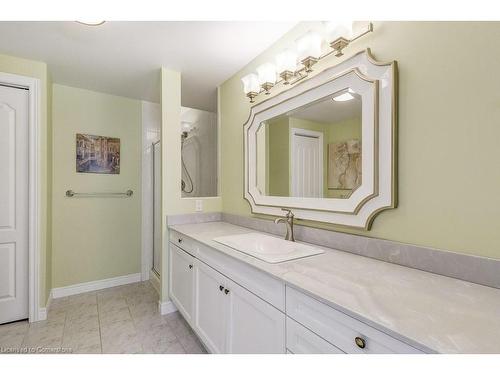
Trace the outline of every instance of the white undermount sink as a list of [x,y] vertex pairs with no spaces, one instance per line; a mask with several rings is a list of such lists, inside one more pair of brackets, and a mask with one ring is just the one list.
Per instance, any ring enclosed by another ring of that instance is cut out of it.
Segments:
[[230,247],[236,250],[252,256],[269,263],[277,263],[310,256],[320,254],[325,251],[312,246],[285,240],[268,235],[253,232],[244,234],[224,236],[213,238],[214,241]]

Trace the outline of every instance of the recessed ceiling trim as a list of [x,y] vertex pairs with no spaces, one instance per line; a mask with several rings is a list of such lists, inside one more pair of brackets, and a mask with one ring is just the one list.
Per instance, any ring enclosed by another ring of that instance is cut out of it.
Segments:
[[86,26],[90,26],[93,27],[102,25],[107,21],[75,21],[75,22]]

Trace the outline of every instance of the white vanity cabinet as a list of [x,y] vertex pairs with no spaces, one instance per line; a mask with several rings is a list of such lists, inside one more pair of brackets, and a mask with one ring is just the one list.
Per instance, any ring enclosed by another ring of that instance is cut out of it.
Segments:
[[194,328],[204,343],[212,353],[285,353],[285,315],[269,304],[199,260],[195,260],[195,301]]
[[170,295],[173,301],[182,314],[189,323],[192,322],[194,302],[194,262],[195,258],[175,245],[171,245],[170,289]]
[[196,241],[180,233],[172,231],[170,237],[170,293],[172,300],[211,353],[292,353],[298,354],[331,353],[422,353],[422,351],[351,316],[293,287],[289,286],[285,282],[217,250],[205,243]]
[[284,309],[284,284],[263,273],[243,264],[176,232],[172,232],[170,236],[170,297],[181,313],[198,335],[208,350],[213,353],[285,353],[285,313],[278,308]]
[[[342,351],[346,353],[387,354],[403,354],[422,353],[421,351],[343,313],[293,288],[286,286],[286,315],[307,328],[300,331],[292,325],[295,335],[302,337],[294,341],[310,341],[311,333],[316,334]],[[287,335],[290,328],[289,322],[287,322]],[[293,352],[293,347],[288,349]],[[321,348],[326,347],[322,344]]]

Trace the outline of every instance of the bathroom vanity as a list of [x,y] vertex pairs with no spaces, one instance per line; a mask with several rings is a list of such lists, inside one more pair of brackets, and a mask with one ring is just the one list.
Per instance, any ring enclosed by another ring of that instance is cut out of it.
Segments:
[[397,207],[397,61],[378,62],[368,48],[321,72],[305,77],[285,90],[253,105],[243,129],[244,149],[244,175],[243,194],[253,213],[278,217],[287,211],[286,218],[277,218],[287,226],[287,241],[223,222],[175,225],[169,227],[170,253],[170,297],[211,353],[500,353],[500,290],[328,248],[293,243],[293,218],[367,230],[380,212]]
[[217,242],[214,238],[251,233],[256,231],[223,222],[209,222],[170,226],[170,297],[211,353],[487,353],[500,351],[500,322],[498,318],[500,310],[500,290],[327,248],[318,247],[324,253],[278,263],[269,263]]

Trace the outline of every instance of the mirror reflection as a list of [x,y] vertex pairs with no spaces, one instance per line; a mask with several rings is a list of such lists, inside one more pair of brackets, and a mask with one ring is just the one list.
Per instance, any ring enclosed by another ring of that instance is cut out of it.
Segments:
[[217,118],[215,113],[186,107],[181,107],[181,126],[180,130],[181,152],[181,191],[182,197],[208,197],[217,196]]
[[362,111],[362,97],[352,89],[348,88],[308,105],[262,122],[257,133],[257,185],[262,195],[275,196],[342,198],[348,198],[356,188],[361,185],[362,177],[361,161],[362,139],[361,123]]

